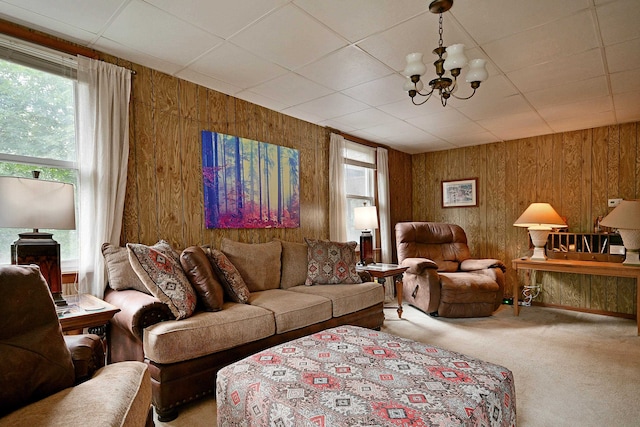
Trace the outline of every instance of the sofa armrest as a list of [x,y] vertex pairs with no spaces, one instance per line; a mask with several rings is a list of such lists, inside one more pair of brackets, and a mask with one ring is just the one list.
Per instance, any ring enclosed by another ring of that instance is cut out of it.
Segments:
[[498,268],[505,272],[506,272],[506,267],[504,263],[500,260],[496,259],[466,259],[460,263],[460,270],[468,272],[472,271],[488,269],[489,268]]
[[80,335],[65,335],[64,340],[71,354],[75,372],[75,385],[87,380],[93,376],[96,371],[105,365],[105,354],[103,342],[99,336],[94,334],[84,334]]
[[117,291],[109,288],[105,293],[104,300],[121,309],[120,312],[116,313],[111,320],[112,324],[128,332],[142,341],[144,328],[166,320],[175,320],[175,316],[171,312],[168,306],[155,297],[135,290],[127,290]]
[[425,269],[436,269],[437,271],[438,266],[435,262],[429,259],[423,258],[405,258],[401,263],[402,266],[409,267],[406,272],[418,275],[422,274]]
[[143,427],[147,424],[151,401],[151,382],[147,364],[140,362],[123,362],[104,366],[91,379],[73,387],[68,388],[19,409],[2,418],[0,424],[4,425],[29,427],[46,425],[75,426],[99,425]]

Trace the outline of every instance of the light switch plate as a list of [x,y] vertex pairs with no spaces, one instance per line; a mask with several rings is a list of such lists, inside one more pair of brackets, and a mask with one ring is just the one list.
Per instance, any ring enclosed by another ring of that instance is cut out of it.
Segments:
[[617,207],[621,202],[624,199],[620,198],[611,198],[613,199],[608,199],[608,207],[613,208],[613,207]]

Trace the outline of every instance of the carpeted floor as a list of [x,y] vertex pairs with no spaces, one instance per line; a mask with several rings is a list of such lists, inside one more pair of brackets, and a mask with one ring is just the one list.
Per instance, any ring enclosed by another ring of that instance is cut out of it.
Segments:
[[[635,320],[631,320],[541,307],[522,307],[519,317],[513,317],[512,306],[504,306],[490,318],[462,319],[432,318],[409,306],[404,306],[403,319],[398,319],[395,309],[385,309],[386,318],[383,331],[434,345],[505,366],[514,373],[519,427],[546,427],[579,426],[640,427],[640,343]],[[185,407],[177,419],[168,423],[155,422],[157,426],[185,426],[194,427],[215,425],[215,399],[211,397]]]

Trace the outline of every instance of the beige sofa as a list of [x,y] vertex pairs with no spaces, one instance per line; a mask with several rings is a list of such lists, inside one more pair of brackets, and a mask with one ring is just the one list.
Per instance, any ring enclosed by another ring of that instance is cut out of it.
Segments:
[[[354,284],[324,284],[304,285],[308,275],[308,248],[306,244],[278,241],[260,244],[245,244],[223,239],[220,249],[236,267],[250,291],[247,303],[231,302],[226,292],[219,311],[207,311],[199,301],[195,313],[179,321],[166,304],[156,297],[134,289],[117,290],[108,288],[104,299],[122,309],[112,320],[108,338],[110,362],[130,360],[146,361],[152,378],[153,404],[161,421],[167,421],[177,417],[179,405],[215,392],[216,372],[223,367],[256,352],[290,340],[332,327],[348,324],[379,330],[384,320],[383,308],[384,290],[380,284],[370,281]],[[185,263],[187,248],[180,258],[190,273],[197,272],[194,288],[202,287],[204,265],[193,263],[193,252],[188,256],[189,262]],[[211,300],[212,293],[204,293],[200,289],[199,300]]]

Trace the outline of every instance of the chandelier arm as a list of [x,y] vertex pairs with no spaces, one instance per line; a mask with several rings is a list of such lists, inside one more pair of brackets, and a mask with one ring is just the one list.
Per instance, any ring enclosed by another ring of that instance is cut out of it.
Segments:
[[476,88],[475,90],[474,88],[472,94],[467,97],[461,97],[457,96],[453,93],[450,95],[457,99],[462,100],[467,100],[474,96],[476,92]]
[[416,93],[424,97],[427,97],[421,102],[417,102],[416,103],[415,98],[411,98],[412,103],[417,106],[423,105],[424,104],[430,99],[432,94],[433,94],[434,90],[433,89],[427,94],[422,94],[418,92]]

